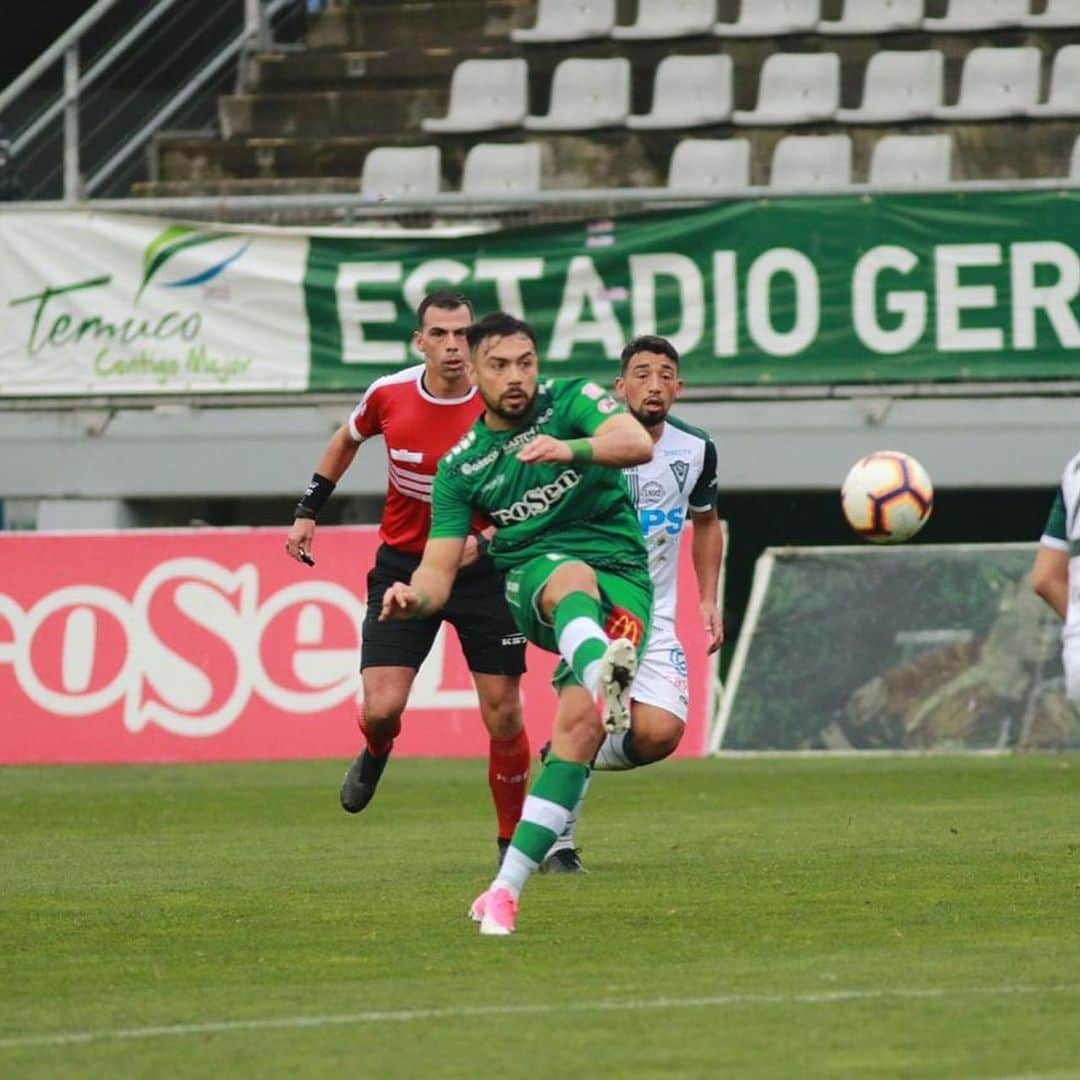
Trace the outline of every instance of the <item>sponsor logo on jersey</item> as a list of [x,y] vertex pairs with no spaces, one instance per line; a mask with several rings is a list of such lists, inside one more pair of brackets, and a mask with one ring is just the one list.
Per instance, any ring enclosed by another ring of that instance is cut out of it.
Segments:
[[678,459],[673,461],[669,462],[669,467],[674,475],[677,482],[680,493],[684,490],[685,483],[689,472],[689,462],[684,459]]
[[523,522],[529,519],[546,513],[582,480],[581,474],[571,469],[566,469],[551,483],[537,486],[528,490],[521,499],[507,507],[490,509],[490,515],[498,525],[505,526]]
[[644,637],[644,626],[640,618],[624,608],[615,605],[611,611],[604,628],[606,635],[613,640],[625,636],[635,647],[639,647]]
[[512,453],[541,434],[539,430],[540,426],[549,420],[553,414],[553,408],[549,406],[546,410],[539,415],[531,425],[507,441],[501,448],[504,455]]
[[499,449],[496,447],[481,457],[473,461],[463,463],[460,467],[461,473],[466,476],[471,476],[489,466],[495,461],[499,454]]
[[390,448],[390,456],[392,460],[401,462],[417,464],[423,462],[423,452],[403,449]]
[[640,509],[638,513],[640,525],[643,536],[648,537],[657,530],[662,528],[668,536],[676,537],[680,535],[685,523],[685,515],[683,507],[676,507],[666,512],[662,509],[656,508],[650,509],[646,508]]

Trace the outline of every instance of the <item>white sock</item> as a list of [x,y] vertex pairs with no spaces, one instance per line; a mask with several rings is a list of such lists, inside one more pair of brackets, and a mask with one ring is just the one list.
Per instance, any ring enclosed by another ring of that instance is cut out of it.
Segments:
[[597,753],[592,766],[594,770],[603,771],[624,771],[639,767],[627,756],[625,749],[625,743],[631,736],[631,730],[617,734],[607,734],[604,739]]
[[575,806],[568,816],[566,825],[552,846],[548,854],[565,849],[571,849],[575,847],[574,831],[584,803],[591,781],[591,773],[586,779],[580,796]]
[[517,900],[527,880],[536,869],[538,865],[516,848],[510,845],[503,859],[498,875],[492,883],[490,889],[505,888],[511,892],[515,900]]

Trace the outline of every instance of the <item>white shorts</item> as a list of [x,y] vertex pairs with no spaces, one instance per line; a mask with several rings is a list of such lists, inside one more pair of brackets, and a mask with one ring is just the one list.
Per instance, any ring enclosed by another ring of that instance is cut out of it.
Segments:
[[658,707],[674,715],[682,722],[686,722],[688,711],[688,678],[686,657],[682,646],[670,628],[653,625],[645,654],[640,658],[638,670],[631,687],[631,701]]
[[1066,690],[1069,700],[1080,709],[1080,636],[1068,636],[1063,641],[1063,651],[1062,655],[1066,684]]

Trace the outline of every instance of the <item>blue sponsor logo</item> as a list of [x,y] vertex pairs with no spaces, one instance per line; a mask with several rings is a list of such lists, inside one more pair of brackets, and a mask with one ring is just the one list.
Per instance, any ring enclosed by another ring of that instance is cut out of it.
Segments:
[[684,678],[687,676],[687,663],[685,653],[681,646],[673,646],[669,652],[669,658],[671,665],[676,672]]
[[666,512],[662,509],[652,508],[639,510],[639,520],[643,536],[647,537],[662,528],[669,535],[675,537],[680,536],[685,523],[684,510],[679,506]]

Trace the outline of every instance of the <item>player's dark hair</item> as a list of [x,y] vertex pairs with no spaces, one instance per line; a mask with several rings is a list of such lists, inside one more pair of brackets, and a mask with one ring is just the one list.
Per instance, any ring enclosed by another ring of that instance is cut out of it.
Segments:
[[450,290],[436,290],[426,295],[420,303],[417,309],[417,327],[422,328],[426,311],[432,307],[441,310],[455,310],[460,307],[468,308],[470,318],[474,317],[474,309],[471,301],[464,293]]
[[528,337],[535,349],[537,342],[535,332],[529,324],[505,312],[499,311],[487,315],[470,326],[465,333],[470,350],[475,350],[481,342],[490,337],[502,337],[520,333]]
[[668,358],[678,367],[679,363],[679,356],[678,352],[668,339],[655,335],[641,335],[632,339],[624,348],[621,354],[621,363],[620,374],[624,375],[629,364],[633,357],[639,353],[648,352],[662,355]]

